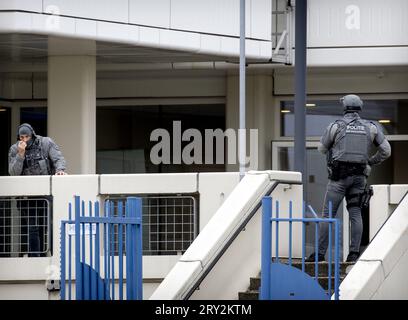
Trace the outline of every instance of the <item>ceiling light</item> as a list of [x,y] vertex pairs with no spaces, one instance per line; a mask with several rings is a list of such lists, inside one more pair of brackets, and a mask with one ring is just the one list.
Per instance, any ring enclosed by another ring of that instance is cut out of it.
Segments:
[[380,119],[382,120],[378,120],[378,122],[383,124],[387,124],[391,123],[391,120],[387,119]]
[[314,103],[308,103],[307,102],[306,107],[316,107],[316,104]]
[[4,108],[0,108],[0,112],[3,112],[8,110]]
[[289,113],[292,111],[288,110],[284,110],[286,109],[282,110],[281,109],[281,113]]

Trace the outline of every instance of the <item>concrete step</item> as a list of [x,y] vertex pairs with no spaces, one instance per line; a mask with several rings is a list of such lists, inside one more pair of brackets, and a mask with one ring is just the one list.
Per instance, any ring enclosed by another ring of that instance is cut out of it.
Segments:
[[[258,291],[260,287],[261,283],[261,281],[260,277],[251,277],[250,279],[250,283],[249,290],[252,291]],[[323,277],[318,277],[318,281],[321,286],[326,290],[328,289],[328,284],[329,278],[327,277],[321,276]],[[333,276],[331,279],[331,287],[333,290],[335,280]],[[345,277],[340,277],[339,282],[340,283],[344,278]]]
[[[260,276],[260,272],[257,277],[251,277],[250,282],[249,289],[245,292],[239,292],[238,296],[240,300],[259,300],[259,290],[261,282]],[[318,262],[318,281],[321,286],[326,290],[328,290],[328,285],[329,279],[328,274],[329,262]],[[339,284],[344,279],[346,275],[355,263],[345,262],[341,262],[339,265],[340,271],[340,275]],[[312,278],[315,276],[315,262],[305,262],[305,272],[309,274]],[[302,263],[301,259],[292,259],[292,266],[302,270]],[[334,263],[332,263],[331,272],[331,292],[333,295],[334,281]],[[288,258],[280,258],[279,261],[281,263],[288,264]]]
[[238,297],[239,300],[259,300],[259,291],[251,290],[250,290],[246,292],[239,292]]
[[[326,276],[328,275],[329,263],[327,262],[318,262],[317,264],[318,272],[318,276]],[[342,262],[339,264],[340,272],[340,276],[345,276],[350,268],[348,268],[356,263],[348,262]],[[305,272],[312,276],[315,276],[315,263],[313,262],[305,262]],[[302,269],[302,263],[301,259],[293,259],[292,262],[292,266],[298,268],[298,269]],[[331,273],[332,277],[334,275],[335,265],[333,262],[331,265]],[[285,259],[280,259],[279,262],[284,264],[288,264],[288,259],[284,258]]]

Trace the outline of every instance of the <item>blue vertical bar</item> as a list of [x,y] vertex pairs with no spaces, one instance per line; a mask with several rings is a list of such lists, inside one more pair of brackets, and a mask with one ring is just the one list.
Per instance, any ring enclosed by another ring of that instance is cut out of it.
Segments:
[[335,300],[338,300],[339,298],[339,228],[338,221],[336,218],[335,225],[335,285],[334,283],[335,289]]
[[143,247],[142,230],[143,226],[142,219],[142,198],[134,198],[135,204],[135,210],[136,210],[135,214],[138,221],[136,227],[136,231],[137,231],[135,236],[136,240],[136,272],[135,276],[137,280],[136,283],[136,300],[143,300]]
[[260,296],[260,300],[266,300],[270,299],[270,267],[272,256],[272,237],[271,233],[272,227],[271,221],[272,213],[272,197],[263,197],[262,202],[262,224],[261,247],[261,281]]
[[61,283],[60,296],[61,300],[65,300],[66,299],[65,294],[65,289],[66,269],[66,263],[65,254],[66,256],[65,239],[66,235],[65,234],[65,221],[61,223],[60,244],[60,257],[61,271],[60,269],[61,277]]
[[[112,279],[111,277],[112,285],[112,300],[115,300],[115,282],[114,275],[115,271],[114,264],[115,251],[114,244],[114,232],[115,224],[111,223],[110,226],[111,231],[110,234],[110,248],[111,248],[110,252],[111,256],[111,271]],[[114,204],[115,203],[111,202],[110,211],[112,218],[114,215]]]
[[[81,222],[82,226],[82,254],[83,272],[84,276],[83,279],[84,297],[85,301],[90,299],[90,281],[89,268],[86,267],[86,231],[86,224]],[[85,217],[85,201],[82,201],[82,217]]]
[[[132,300],[138,299],[137,298],[137,254],[136,250],[137,234],[137,227],[135,224],[131,224],[131,238],[132,256],[131,263],[131,275],[132,273],[131,279],[132,281],[130,282],[132,294]],[[132,217],[136,218],[136,213],[137,215],[136,208],[136,203],[135,198],[131,197],[132,198],[128,198],[129,205],[129,209],[130,217]]]
[[[104,290],[105,300],[109,299],[109,270],[109,254],[108,235],[108,231],[107,222],[103,223],[104,233],[104,280],[105,278],[104,286],[105,286]],[[109,217],[109,201],[105,201],[105,217]]]
[[[123,300],[123,224],[119,224],[118,231],[118,237],[119,237],[118,241],[119,251],[118,249],[119,261],[119,300]],[[123,203],[120,201],[118,201],[118,216],[122,218],[123,216]]]
[[[132,224],[128,223],[126,229],[126,283],[126,290],[127,294],[126,298],[127,300],[131,300],[133,299],[132,282],[133,284],[132,275],[132,263],[133,259],[132,256],[133,252],[131,235],[132,233],[131,225]],[[127,200],[126,203],[126,217],[130,217],[130,204]]]
[[318,278],[318,226],[319,226],[318,222],[315,222],[315,263],[315,279],[317,282]]
[[[97,284],[96,272],[91,272],[91,290],[90,299],[92,300],[96,300],[97,298]],[[91,270],[94,270],[93,250],[93,224],[91,223],[89,224],[90,230],[90,264]],[[93,202],[89,201],[89,216],[92,217],[92,203]]]
[[279,262],[279,221],[279,201],[276,201],[276,235],[276,248],[275,252],[276,256],[276,262]]
[[[331,275],[332,269],[332,222],[329,222],[329,228],[328,232],[329,236],[328,245],[329,250],[328,255],[328,262],[329,260],[328,269],[328,294],[329,298],[331,295],[331,291],[332,273]],[[332,203],[333,202],[329,201],[329,217],[331,220],[332,216]]]
[[[103,300],[104,298],[104,290],[103,286],[100,285],[99,280],[100,279],[98,278],[102,278],[100,268],[100,224],[99,221],[96,225],[95,246],[95,265],[97,276],[98,276],[96,286],[97,284],[97,292],[98,290],[97,299],[99,300]],[[99,201],[95,202],[95,217],[99,217]]]
[[305,222],[306,224],[305,217],[305,203],[303,200],[302,209],[302,246],[302,272],[305,272],[305,248],[306,244],[305,235]]
[[[68,299],[71,300],[72,298],[72,235],[70,234],[68,234],[68,280]],[[72,203],[69,203],[69,221],[72,221]]]
[[292,264],[292,220],[291,222],[292,216],[292,201],[289,201],[289,220],[290,218],[289,225],[289,266],[293,265]]
[[83,279],[82,271],[83,273],[81,262],[81,250],[80,241],[81,237],[80,232],[80,198],[79,196],[75,196],[75,257],[76,265],[75,269],[76,279],[76,300],[82,300],[83,298],[82,284],[83,282],[82,277]]

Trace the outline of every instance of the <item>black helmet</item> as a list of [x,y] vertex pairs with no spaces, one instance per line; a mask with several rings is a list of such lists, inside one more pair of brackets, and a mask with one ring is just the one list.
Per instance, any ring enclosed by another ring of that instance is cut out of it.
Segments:
[[344,112],[361,112],[362,110],[363,102],[358,95],[350,94],[341,98],[340,100],[343,105],[344,109]]

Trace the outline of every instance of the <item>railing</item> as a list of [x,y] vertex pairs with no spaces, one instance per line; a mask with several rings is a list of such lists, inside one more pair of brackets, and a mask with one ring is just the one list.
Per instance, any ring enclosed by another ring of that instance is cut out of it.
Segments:
[[[280,209],[278,200],[276,201],[275,212],[275,217],[272,216],[273,203],[271,197],[264,197],[262,200],[262,249],[261,272],[261,282],[260,299],[264,300],[271,299],[304,299],[327,298],[331,298],[332,270],[332,264],[334,263],[334,295],[335,300],[339,300],[339,221],[332,217],[332,204],[329,202],[329,218],[318,218],[312,207],[308,207],[315,216],[314,218],[305,218],[305,204],[303,207],[302,218],[293,218],[292,205],[291,200],[289,203],[289,218],[280,218],[279,213]],[[293,223],[302,223],[302,272],[305,273],[305,248],[306,244],[305,237],[305,224],[310,223],[315,223],[315,253],[314,270],[315,274],[314,279],[316,283],[309,282],[308,277],[300,276],[296,284],[290,282],[292,277],[298,276],[297,272],[292,272],[290,268],[274,267],[280,262],[279,251],[279,224],[285,222],[289,224],[289,253],[288,266],[292,268],[292,228]],[[319,269],[318,257],[319,247],[319,224],[328,223],[328,286],[327,293],[323,293],[320,287],[315,285],[318,281]],[[273,223],[275,223],[275,258],[272,263],[272,233]],[[279,276],[276,272],[282,272],[288,281],[279,281],[281,286],[273,285]],[[334,246],[335,252],[334,261],[332,257],[332,228],[333,224],[335,237]],[[292,290],[288,295],[288,287]]]
[[[258,255],[260,259],[260,243],[252,241],[258,237],[259,231],[255,231],[255,226],[261,221],[256,213],[261,206],[262,197],[270,194],[279,186],[283,187],[279,195],[285,197],[291,194],[301,195],[301,188],[294,185],[301,185],[301,174],[294,172],[268,171],[252,171],[247,173],[229,196],[222,204],[191,245],[149,299],[169,300],[180,299],[186,300],[193,296],[194,299],[205,299],[210,296],[215,299],[233,299],[243,284],[244,278],[249,277],[255,270],[259,270]],[[241,263],[239,271],[235,270],[226,271],[225,263],[229,265]],[[236,274],[240,277],[237,281],[226,281]],[[227,262],[224,258],[226,254],[229,258]],[[228,272],[228,277],[221,276]]]
[[[105,216],[99,216],[99,203],[95,202],[94,206],[89,201],[89,216],[85,216],[85,201],[80,202],[80,198],[75,196],[75,220],[72,220],[71,203],[69,209],[69,220],[61,221],[61,299],[66,300],[66,284],[68,280],[68,299],[72,300],[72,254],[73,246],[72,242],[74,238],[75,258],[75,299],[80,300],[115,300],[116,282],[115,274],[118,274],[118,290],[119,300],[124,300],[124,257],[125,259],[126,299],[130,300],[137,299],[141,300],[143,291],[142,284],[142,225],[141,198],[128,198],[126,204],[119,203],[117,209],[117,216],[113,216],[113,203],[106,201],[105,206]],[[114,245],[114,231],[116,227],[118,231],[119,251],[118,264],[115,260]],[[66,246],[66,239],[68,235],[68,253]],[[67,234],[67,226],[75,226],[69,230]],[[126,257],[122,249],[124,244],[126,252]],[[91,214],[94,208],[95,216]]]
[[[181,195],[155,196],[142,196],[143,245],[143,255],[179,255],[185,252],[198,234],[197,213],[197,207],[196,200],[193,196]],[[118,211],[119,205],[124,203],[126,197],[109,197],[106,201],[111,202],[113,206],[111,216],[118,216]],[[118,227],[114,228],[114,249],[115,255],[118,255],[119,248]]]
[[0,257],[21,257],[26,256],[33,257],[46,256],[50,249],[50,232],[51,228],[50,209],[50,200],[46,197],[2,197],[0,200]]

